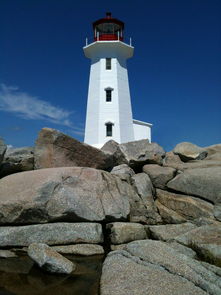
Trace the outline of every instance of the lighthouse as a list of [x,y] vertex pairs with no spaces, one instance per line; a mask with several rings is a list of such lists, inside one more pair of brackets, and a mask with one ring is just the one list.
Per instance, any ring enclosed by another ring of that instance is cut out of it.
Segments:
[[86,40],[86,46],[83,48],[85,56],[91,60],[86,117],[85,134],[84,142],[100,149],[105,143],[111,139],[119,143],[123,143],[141,139],[147,139],[151,142],[151,128],[152,124],[133,119],[129,86],[127,66],[127,60],[133,56],[134,48],[131,43],[127,44],[124,40],[124,22],[112,17],[111,13],[106,13],[106,17],[98,20],[93,23],[93,40],[90,44]]

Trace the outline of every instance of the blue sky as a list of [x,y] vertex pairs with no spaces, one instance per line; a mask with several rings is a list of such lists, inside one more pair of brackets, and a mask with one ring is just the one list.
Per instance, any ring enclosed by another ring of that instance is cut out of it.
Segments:
[[82,48],[85,44],[85,37],[92,38],[92,22],[104,16],[106,11],[111,11],[113,16],[125,22],[125,38],[132,37],[135,53],[133,58],[128,61],[128,67],[133,113],[133,118],[153,123],[152,140],[163,146],[167,150],[171,150],[178,142],[189,141],[202,146],[221,143],[221,0],[138,0],[134,1],[118,0],[107,1],[39,0],[0,0],[0,136],[4,138],[7,144],[20,147],[33,145],[41,128],[48,127],[57,129],[83,141],[90,61],[84,57]]

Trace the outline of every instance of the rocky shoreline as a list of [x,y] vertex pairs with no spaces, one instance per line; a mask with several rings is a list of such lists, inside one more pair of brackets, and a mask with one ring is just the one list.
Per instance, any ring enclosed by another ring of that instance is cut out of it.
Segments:
[[44,270],[55,273],[74,273],[76,265],[62,256],[66,254],[77,255],[97,255],[106,253],[100,281],[100,295],[151,294],[175,295],[186,294],[221,294],[221,144],[202,148],[190,143],[180,143],[170,152],[165,152],[163,148],[156,143],[149,143],[145,140],[121,144],[110,141],[100,150],[80,142],[56,130],[44,127],[39,134],[35,147],[8,149],[2,140],[0,143],[0,258],[7,259],[22,248]]

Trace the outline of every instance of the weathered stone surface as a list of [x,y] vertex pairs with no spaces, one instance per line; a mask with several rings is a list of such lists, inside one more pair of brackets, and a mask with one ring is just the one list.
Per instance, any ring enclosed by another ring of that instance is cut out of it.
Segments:
[[220,222],[218,220],[206,217],[201,217],[199,218],[198,218],[192,221],[193,223],[199,227],[199,226],[208,225],[220,225]]
[[160,164],[162,161],[162,159],[165,154],[165,152],[161,146],[160,146],[156,143],[150,143],[146,140],[140,140],[138,141],[130,142],[122,144],[119,145],[119,148],[124,155],[127,164],[131,167],[136,169],[137,168],[141,167],[146,164]]
[[127,162],[123,153],[119,147],[119,143],[118,143],[113,140],[109,140],[109,141],[105,143],[101,150],[102,151],[105,153],[113,156],[114,166],[120,165],[122,164],[126,164]]
[[126,220],[130,212],[129,198],[136,194],[133,189],[128,183],[121,181],[118,177],[103,171],[91,168],[70,167],[52,168],[19,173],[8,176],[0,180],[0,224],[11,223],[24,224],[31,223],[42,223],[50,221],[107,221]]
[[196,145],[189,142],[183,142],[178,144],[177,144],[173,151],[176,155],[177,153],[181,159],[182,160],[185,162],[191,160],[199,159],[200,160],[204,159],[207,155],[207,152],[202,148]]
[[47,245],[46,244],[38,243],[34,243],[28,246],[28,253],[29,257],[35,261],[38,265],[40,267],[51,273],[57,273],[70,274],[76,267],[72,262],[58,253]]
[[27,246],[33,243],[44,243],[50,245],[56,245],[82,243],[90,243],[94,244],[103,242],[103,238],[102,229],[101,225],[97,223],[53,223],[49,224],[43,224],[23,226],[8,226],[0,227],[0,247],[13,246]]
[[155,192],[155,189],[154,189],[151,181],[149,176],[147,174],[143,173],[136,173],[132,178],[132,183],[135,189],[145,205],[146,204],[149,202],[153,203],[153,196]]
[[215,245],[213,244],[198,244],[200,245],[193,246],[195,250],[201,258],[221,268],[221,243],[219,242],[218,241]]
[[106,142],[103,146],[102,148],[101,146],[101,150],[107,153],[113,154],[118,151],[119,142],[118,144],[117,142],[113,140],[110,140]]
[[34,168],[34,162],[33,147],[23,147],[21,148],[8,148],[6,152],[0,170],[0,177],[3,177],[7,175],[23,171],[27,171],[35,169]]
[[168,167],[164,167],[154,164],[150,164],[148,165],[144,165],[143,168],[143,172],[149,175],[150,178],[153,184],[156,188],[159,188],[164,189],[166,186],[167,182],[171,180],[175,175],[176,171],[174,168]]
[[205,225],[192,230],[186,233],[176,237],[175,240],[180,243],[190,247],[194,249],[203,259],[220,267],[221,267],[221,225]]
[[131,241],[138,240],[146,239],[147,235],[143,225],[136,223],[130,223],[117,222],[113,223],[110,223],[106,225],[106,227],[110,234],[109,237],[112,244],[120,244],[127,243]]
[[132,198],[130,198],[130,204],[131,208],[130,213],[130,221],[133,222],[140,222],[146,224],[155,224],[163,222],[160,216],[157,211],[157,209],[154,203],[153,194],[154,196],[154,189],[151,181],[148,175],[144,173],[138,173],[131,178],[132,183],[134,188],[137,193],[137,194],[132,195],[131,193]]
[[4,157],[4,155],[6,151],[7,147],[3,140],[3,139],[0,138],[0,166]]
[[189,169],[178,175],[173,179],[167,183],[167,187],[174,190],[187,194],[198,196],[214,203],[218,203],[221,202],[221,167],[215,167],[211,168],[203,168]]
[[215,145],[209,146],[204,148],[208,154],[207,153],[207,157],[203,160],[206,161],[219,161],[221,164],[221,144],[217,144]]
[[131,177],[136,173],[126,164],[122,164],[114,167],[113,168],[111,171],[111,174],[118,175],[123,174],[127,174]]
[[183,217],[175,211],[168,208],[159,202],[159,200],[156,200],[155,202],[155,206],[156,205],[160,215],[164,223],[168,224],[173,223],[177,224],[178,223],[183,223],[189,220]]
[[163,166],[168,166],[180,171],[184,171],[188,169],[192,169],[207,168],[217,167],[221,167],[221,160],[207,160],[207,158],[203,159],[205,160],[192,160],[192,161],[180,164],[172,163]]
[[[221,291],[221,280],[216,274],[204,267],[202,265],[200,262],[180,253],[179,253],[165,243],[160,241],[148,240],[141,241],[137,241],[129,243],[126,247],[126,251],[132,255],[138,257],[144,261],[152,264],[157,266],[161,266],[165,270],[169,271],[169,273],[187,280],[206,292],[210,294],[214,294],[219,295]],[[187,292],[183,294],[193,294]]]
[[17,257],[17,255],[13,252],[9,250],[0,250],[0,258],[10,258]]
[[37,139],[34,153],[35,163],[35,168],[37,169],[57,167],[67,167],[71,166],[90,167],[100,169],[107,169],[113,167],[113,159],[112,155],[108,155],[103,152],[102,151],[91,146],[80,142],[75,139],[60,132],[54,129],[48,128],[43,128],[39,133],[38,139]]
[[196,286],[193,283],[178,275],[174,275],[159,265],[152,264],[142,260],[138,257],[130,254],[126,251],[120,250],[122,251],[116,251],[110,252],[104,262],[102,271],[101,282],[101,287],[100,291],[101,295],[121,295],[130,294],[145,295],[149,294],[154,295],[185,295],[189,294],[194,295],[206,295],[207,292]]
[[162,165],[166,167],[169,167],[175,165],[183,164],[183,163],[180,158],[180,157],[172,152],[166,152],[165,157],[163,159]]
[[110,247],[111,251],[120,250],[124,250],[126,245],[127,245],[126,242],[125,244],[121,244],[117,245],[111,244]]
[[178,224],[169,224],[163,225],[149,226],[145,226],[146,229],[148,234],[151,238],[164,241],[168,241],[171,240],[179,235],[187,232],[197,227],[196,226],[196,225],[186,222],[188,223]]
[[119,144],[114,141],[108,141],[101,149],[101,150],[114,156],[114,160],[117,165],[124,164],[128,164],[131,168],[135,169],[140,168],[144,165],[148,163],[153,164],[158,164],[162,163],[162,159],[165,154],[163,148],[156,143],[149,143],[147,139],[141,140],[120,144]]
[[52,246],[51,248],[56,251],[62,254],[67,254],[78,255],[87,256],[104,254],[104,250],[102,246],[98,245],[88,244],[79,244],[75,245],[57,246]]
[[194,250],[179,243],[174,241],[169,241],[171,242],[167,242],[168,245],[176,251],[177,251],[191,258],[196,259],[197,257],[197,255],[195,251]]
[[[168,192],[163,190],[157,189],[157,199],[158,201],[157,206],[160,212],[161,216],[165,222],[171,221],[171,223],[178,223],[183,222],[189,220],[193,220],[202,217],[214,218],[213,214],[214,206],[206,201],[194,197]],[[160,205],[161,204],[168,209],[168,211]],[[172,218],[168,217],[171,213]],[[172,220],[173,217],[173,222]]]
[[114,175],[118,175],[121,179],[121,180],[125,180],[129,182],[130,184],[130,181],[131,177],[136,173],[126,164],[122,164],[114,167],[113,168],[110,173]]
[[185,171],[187,169],[205,168],[216,167],[220,167],[221,165],[221,144],[216,144],[218,145],[214,145],[207,147],[203,148],[207,153],[207,157],[202,160],[191,160],[190,162],[184,163],[180,160],[179,156],[174,154],[173,152],[166,153],[165,157],[163,160],[163,166],[169,166],[181,171]]
[[221,277],[221,268],[211,264],[204,261],[200,261],[200,262],[203,266],[211,271]]
[[221,221],[221,204],[218,204],[214,206],[214,214],[215,218],[219,221]]

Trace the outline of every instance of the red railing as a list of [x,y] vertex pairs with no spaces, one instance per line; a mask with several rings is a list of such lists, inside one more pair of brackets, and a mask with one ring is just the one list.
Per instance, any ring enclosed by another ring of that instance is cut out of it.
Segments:
[[101,34],[97,35],[97,37],[89,38],[91,39],[86,38],[86,42],[85,46],[87,46],[91,43],[99,41],[116,41],[118,40],[122,42],[122,41],[127,44],[131,46],[132,46],[132,40],[131,38],[121,37],[117,34]]
[[123,41],[123,37],[118,36],[120,35],[114,34],[101,34],[97,35],[95,38],[94,36],[94,41],[107,41],[118,40]]

